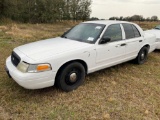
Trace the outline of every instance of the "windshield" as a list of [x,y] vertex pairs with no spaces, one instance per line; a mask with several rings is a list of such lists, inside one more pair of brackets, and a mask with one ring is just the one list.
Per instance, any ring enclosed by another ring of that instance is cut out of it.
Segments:
[[160,30],[160,25],[159,25],[154,28],[155,29],[156,29]]
[[61,37],[69,39],[78,41],[82,42],[91,43],[95,43],[99,37],[105,26],[106,25],[100,24],[86,23],[82,23],[74,27],[70,30],[63,34]]

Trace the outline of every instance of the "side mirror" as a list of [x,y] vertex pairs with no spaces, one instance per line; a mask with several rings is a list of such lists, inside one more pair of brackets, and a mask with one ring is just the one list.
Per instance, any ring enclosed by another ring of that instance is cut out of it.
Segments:
[[99,44],[104,44],[111,41],[111,38],[107,37],[109,36],[105,36],[100,40]]

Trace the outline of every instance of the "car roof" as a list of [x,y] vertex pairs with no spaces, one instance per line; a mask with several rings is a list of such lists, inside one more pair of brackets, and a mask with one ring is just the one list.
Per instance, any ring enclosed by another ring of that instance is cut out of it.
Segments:
[[89,23],[102,24],[106,25],[111,24],[125,23],[135,24],[133,23],[124,21],[110,20],[99,20],[95,21],[87,21],[82,23]]

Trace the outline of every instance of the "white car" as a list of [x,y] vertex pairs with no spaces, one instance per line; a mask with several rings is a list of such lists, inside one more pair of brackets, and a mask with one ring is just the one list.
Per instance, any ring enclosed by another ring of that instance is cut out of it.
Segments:
[[71,91],[77,88],[82,84],[85,78],[85,75],[96,71],[116,65],[124,62],[129,61],[134,59],[137,64],[142,64],[146,61],[148,53],[153,51],[155,48],[155,41],[156,39],[154,35],[145,33],[143,31],[138,25],[133,23],[121,21],[89,21],[80,24],[74,27],[68,31],[64,33],[61,37],[53,38],[28,44],[15,48],[10,56],[6,59],[6,70],[9,75],[21,86],[28,89],[38,89],[52,86],[55,84],[61,89],[65,91]]
[[153,29],[145,31],[147,33],[151,33],[155,35],[156,35],[156,49],[160,49],[160,25],[157,26]]

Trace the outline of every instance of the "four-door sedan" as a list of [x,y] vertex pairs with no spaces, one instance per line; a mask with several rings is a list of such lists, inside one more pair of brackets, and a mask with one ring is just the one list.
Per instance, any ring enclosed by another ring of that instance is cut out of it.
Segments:
[[145,32],[154,34],[155,36],[156,34],[156,49],[160,49],[160,25],[159,25],[154,28],[150,30],[145,31]]
[[134,59],[137,64],[142,64],[146,61],[148,53],[153,51],[155,48],[155,41],[156,39],[154,35],[145,33],[143,31],[138,25],[133,23],[121,21],[88,21],[90,22],[85,22],[78,25],[66,32],[60,37],[45,40],[27,44],[14,49],[11,55],[7,58],[6,63],[6,70],[9,75],[21,86],[28,89],[38,89],[56,85],[61,89],[65,91],[71,91],[77,88],[82,84],[85,78],[85,75],[99,70],[119,64]]

